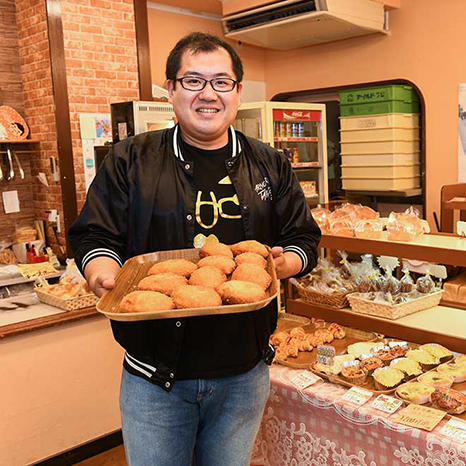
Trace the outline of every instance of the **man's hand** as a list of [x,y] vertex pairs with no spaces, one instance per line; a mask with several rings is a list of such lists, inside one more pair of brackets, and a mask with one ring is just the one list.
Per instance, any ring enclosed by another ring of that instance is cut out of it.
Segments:
[[115,261],[107,257],[98,257],[98,258],[91,260],[86,266],[84,273],[86,279],[92,291],[100,298],[105,292],[114,288],[115,284],[115,277],[120,268],[119,264]]
[[273,247],[271,251],[274,259],[274,262],[278,278],[282,279],[291,277],[299,273],[302,267],[302,262],[300,257],[295,253],[290,251],[283,253],[283,248],[277,246]]

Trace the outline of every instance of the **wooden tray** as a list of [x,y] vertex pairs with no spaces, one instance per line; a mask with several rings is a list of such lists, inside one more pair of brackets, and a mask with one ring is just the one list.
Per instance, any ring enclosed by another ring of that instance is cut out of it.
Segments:
[[180,309],[153,312],[123,313],[119,311],[119,305],[125,295],[137,289],[137,284],[147,275],[150,268],[157,262],[180,258],[186,259],[196,263],[200,260],[198,248],[169,251],[163,251],[145,254],[134,257],[126,261],[116,278],[115,288],[103,295],[95,308],[110,319],[120,321],[136,321],[211,315],[238,313],[257,310],[266,306],[277,296],[278,288],[278,281],[271,253],[267,260],[267,270],[272,278],[272,283],[266,292],[267,298],[252,304],[226,305],[215,307]]
[[[337,354],[343,354],[348,346],[351,344],[362,341],[375,341],[379,337],[374,333],[342,326],[346,332],[346,338],[339,340],[335,339],[332,343],[327,343],[325,345],[334,346]],[[317,361],[317,352],[315,348],[310,352],[303,352],[299,351],[297,358],[290,358],[286,360],[283,360],[275,358],[275,361],[280,364],[294,368],[304,369],[308,369],[310,365]],[[313,333],[318,328],[326,328],[331,324],[326,322],[324,326],[316,326],[310,323],[308,325],[302,326],[307,333]]]
[[279,312],[277,324],[277,327],[274,333],[278,332],[291,330],[292,328],[299,327],[303,327],[310,324],[311,320],[309,318],[286,313],[284,312]]
[[[461,392],[466,393],[466,381],[458,383],[453,383],[452,387],[451,388],[453,389]],[[447,413],[447,416],[452,416],[450,417],[466,420],[466,410],[464,413],[460,414],[453,414]],[[395,396],[399,399],[409,404],[414,404],[414,403],[400,396],[395,391]],[[434,408],[434,407],[429,400],[429,402],[422,405],[423,406]],[[428,372],[436,371],[436,369],[432,369],[431,371]],[[436,407],[435,408],[441,410],[440,408]],[[411,382],[416,380],[415,379],[411,381]],[[451,362],[451,359],[450,361],[447,362]]]

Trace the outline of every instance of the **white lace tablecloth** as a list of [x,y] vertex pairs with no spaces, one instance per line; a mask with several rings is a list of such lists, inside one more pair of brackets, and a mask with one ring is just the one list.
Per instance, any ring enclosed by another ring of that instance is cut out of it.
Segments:
[[274,364],[271,368],[271,393],[267,404],[259,433],[255,443],[251,464],[267,466],[361,466],[466,466],[466,445],[450,440],[439,432],[446,420],[442,421],[431,433],[392,422],[399,412],[390,415],[385,414],[370,407],[371,400],[359,408],[342,401],[341,397],[348,389],[341,386],[322,381],[303,390],[298,390],[289,381],[298,371],[284,366]]

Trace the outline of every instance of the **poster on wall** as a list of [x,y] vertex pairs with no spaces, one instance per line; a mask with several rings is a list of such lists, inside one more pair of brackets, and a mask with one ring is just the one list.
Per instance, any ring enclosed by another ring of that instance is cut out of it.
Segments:
[[466,182],[466,83],[460,83],[459,88],[459,112],[458,119],[459,123],[458,142],[458,182]]

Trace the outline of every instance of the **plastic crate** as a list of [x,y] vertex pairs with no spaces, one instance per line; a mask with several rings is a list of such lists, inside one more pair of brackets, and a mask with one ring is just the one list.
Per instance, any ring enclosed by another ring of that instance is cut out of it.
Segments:
[[375,167],[373,166],[359,167],[342,165],[342,177],[345,178],[370,179],[380,179],[403,178],[411,178],[420,176],[420,164],[412,164],[414,165],[398,166],[379,166]]
[[382,102],[389,101],[410,101],[419,102],[419,97],[412,86],[402,85],[390,85],[384,86],[370,88],[354,89],[340,92],[340,101],[341,105]]
[[420,186],[420,177],[408,178],[384,179],[374,179],[346,178],[342,177],[342,187],[344,190],[363,191],[401,191],[419,188]]
[[340,117],[340,126],[341,130],[350,130],[384,128],[394,127],[399,128],[408,128],[419,127],[419,123],[420,119],[418,114],[404,113],[388,113],[384,114],[369,116],[358,116]]
[[342,155],[341,158],[342,165],[347,166],[355,166],[359,167],[364,166],[378,166],[401,165],[411,165],[420,163],[420,153],[413,153],[411,154],[356,154]]
[[419,140],[420,135],[419,128],[376,128],[352,130],[340,130],[341,143],[352,142],[361,142],[384,141],[398,140],[403,141]]
[[392,113],[407,113],[418,114],[420,110],[420,106],[419,102],[389,101],[383,102],[346,105],[340,105],[340,112],[341,116],[346,117],[356,115],[370,115]]
[[383,141],[361,142],[347,142],[341,144],[341,153],[345,155],[350,154],[387,154],[404,153],[411,154],[409,153],[419,152],[420,148],[420,140],[415,141]]

